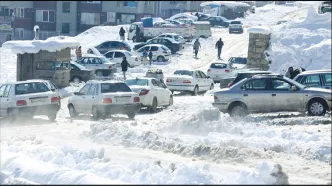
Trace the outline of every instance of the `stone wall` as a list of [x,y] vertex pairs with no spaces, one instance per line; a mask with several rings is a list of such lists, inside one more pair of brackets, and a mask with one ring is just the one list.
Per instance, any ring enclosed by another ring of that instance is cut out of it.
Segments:
[[248,49],[247,66],[249,68],[257,68],[261,70],[268,70],[269,68],[269,60],[268,62],[265,58],[265,54],[264,53],[267,48],[269,44],[270,36],[270,34],[253,33],[249,33],[249,45]]

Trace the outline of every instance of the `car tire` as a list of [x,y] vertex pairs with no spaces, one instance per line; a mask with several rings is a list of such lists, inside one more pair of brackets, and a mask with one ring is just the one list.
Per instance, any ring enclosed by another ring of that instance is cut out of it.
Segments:
[[13,123],[17,121],[18,117],[17,119],[17,114],[15,113],[13,109],[9,109],[8,112],[8,114],[7,119],[9,123]]
[[150,112],[152,113],[156,113],[157,109],[158,101],[157,103],[157,99],[155,96],[153,99],[152,106],[149,107]]
[[319,99],[314,99],[310,101],[308,105],[308,115],[311,116],[324,116],[326,114],[327,108],[326,103],[323,101]]
[[197,96],[199,91],[199,87],[196,85],[192,94],[193,96]]
[[53,112],[55,113],[48,114],[48,117],[49,121],[54,122],[57,116],[57,112]]
[[158,56],[157,59],[158,62],[162,62],[165,61],[165,58],[162,56]]
[[97,107],[95,106],[93,106],[92,109],[92,115],[93,119],[98,120],[99,119],[101,115]]
[[128,113],[127,114],[128,118],[130,119],[134,119],[136,114],[134,112],[130,112]]
[[71,106],[70,104],[68,108],[70,116],[70,117],[74,118],[78,116],[78,114],[74,106],[71,104]]
[[77,76],[73,77],[73,81],[72,79],[73,83],[81,83],[81,78]]
[[208,90],[213,90],[214,88],[214,84],[211,84],[210,89]]
[[244,116],[248,115],[248,111],[246,107],[243,103],[237,103],[233,105],[230,109],[229,113],[231,117],[246,117]]
[[103,76],[103,72],[101,71],[96,71],[96,73],[95,73],[97,77],[102,77]]

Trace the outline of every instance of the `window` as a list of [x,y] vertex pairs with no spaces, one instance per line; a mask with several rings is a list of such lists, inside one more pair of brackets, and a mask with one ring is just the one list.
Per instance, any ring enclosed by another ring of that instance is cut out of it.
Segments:
[[272,88],[274,90],[282,90],[286,91],[290,90],[292,85],[289,83],[282,80],[277,79],[273,79],[271,82]]
[[24,8],[18,7],[20,8],[16,8],[16,17],[22,17],[23,19],[24,15]]
[[70,2],[62,2],[62,12],[65,13],[70,13]]
[[315,75],[312,75],[304,76],[301,81],[301,85],[302,84],[306,86],[320,86],[320,78],[319,74]]
[[[9,97],[9,94],[12,86],[11,85],[7,85],[7,86],[4,92],[3,97]],[[1,97],[1,96],[0,95],[0,97]]]
[[144,79],[132,79],[130,80],[125,80],[125,83],[130,86],[133,85],[144,86],[148,86],[148,80]]
[[124,6],[128,7],[132,7],[136,8],[137,6],[137,2],[135,1],[125,1],[124,4]]
[[107,22],[116,22],[116,13],[114,12],[107,12]]
[[74,70],[81,70],[75,65],[71,64],[71,69]]
[[62,34],[69,34],[70,32],[70,23],[62,23]]
[[123,92],[132,92],[131,90],[126,83],[102,83],[101,86],[101,93],[106,93]]
[[266,79],[253,79],[255,80],[251,80],[247,81],[244,85],[242,85],[241,89],[244,90],[266,90]]
[[55,66],[54,62],[38,62],[36,66],[36,70],[55,70]]
[[122,23],[131,23],[135,21],[136,19],[135,15],[133,14],[121,14],[121,19]]
[[150,50],[153,51],[158,51],[158,47],[156,46],[152,46]]
[[22,28],[16,28],[15,31],[15,36],[19,38],[20,39],[24,39],[24,29]]
[[91,85],[92,84],[88,84],[84,86],[79,92],[81,95],[87,95],[90,87]]
[[13,16],[14,12],[14,9],[6,8],[5,9],[5,16],[11,16],[9,17]]
[[99,25],[100,23],[100,14],[98,13],[81,13],[81,24],[92,25]]
[[88,91],[87,95],[95,95],[96,93],[96,84],[92,84],[90,87],[89,91]]
[[332,86],[332,75],[330,74],[322,74],[323,82],[325,86]]
[[0,97],[5,97],[4,94],[5,96],[5,92],[7,85],[2,85],[0,88]]
[[196,78],[202,78],[201,73],[200,75],[199,71],[195,71],[195,74]]
[[151,1],[145,1],[145,6],[149,6],[153,4],[152,3]]
[[112,42],[105,42],[103,43],[96,47],[99,48],[111,48],[112,46]]
[[113,58],[113,53],[115,52],[109,52],[105,54],[105,57],[108,58]]
[[46,92],[51,90],[44,84],[46,83],[40,82],[31,82],[33,83],[28,83],[16,84],[15,87],[15,95],[19,95],[35,93]]
[[96,4],[100,4],[102,2],[100,1],[80,1],[83,3]]
[[123,53],[119,52],[115,52],[114,58],[118,58],[125,57],[125,55]]
[[193,75],[193,71],[183,70],[176,70],[174,73],[174,75],[185,75],[192,76]]
[[158,85],[157,80],[156,82],[153,78],[151,81],[153,85],[158,87]]
[[198,71],[201,75],[202,78],[207,78],[207,77],[202,71]]
[[221,63],[212,63],[210,66],[210,68],[220,69],[224,69],[227,68],[227,64]]
[[55,16],[54,11],[44,10],[36,10],[36,22],[55,22]]
[[170,1],[170,4],[176,4],[176,1]]

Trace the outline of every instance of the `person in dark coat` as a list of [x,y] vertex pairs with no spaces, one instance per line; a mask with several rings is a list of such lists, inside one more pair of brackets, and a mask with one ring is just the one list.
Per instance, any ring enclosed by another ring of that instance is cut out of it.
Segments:
[[287,72],[286,72],[285,76],[291,79],[295,78],[294,77],[294,72],[293,67],[289,67]]
[[126,59],[126,57],[123,57],[123,59],[121,63],[122,73],[123,71],[124,80],[126,80],[126,73],[128,69],[128,65],[130,68],[130,65]]
[[152,63],[152,60],[153,54],[151,50],[150,50],[148,55],[149,59],[150,67]]
[[125,29],[124,31],[123,27],[121,27],[119,32],[120,38],[121,40],[125,40]]
[[223,41],[221,39],[221,38],[216,42],[216,46],[215,46],[217,50],[218,48],[218,59],[220,59],[220,57],[223,45],[224,45]]
[[195,54],[195,58],[197,58],[198,51],[201,47],[200,43],[198,39],[196,39],[194,43],[193,49],[194,49]]

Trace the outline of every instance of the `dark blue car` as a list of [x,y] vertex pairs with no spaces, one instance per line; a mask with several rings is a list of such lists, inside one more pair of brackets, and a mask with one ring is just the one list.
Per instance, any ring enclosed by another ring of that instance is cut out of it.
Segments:
[[212,27],[213,26],[220,26],[228,28],[230,22],[225,18],[221,16],[212,16],[208,18],[207,21],[209,21]]

